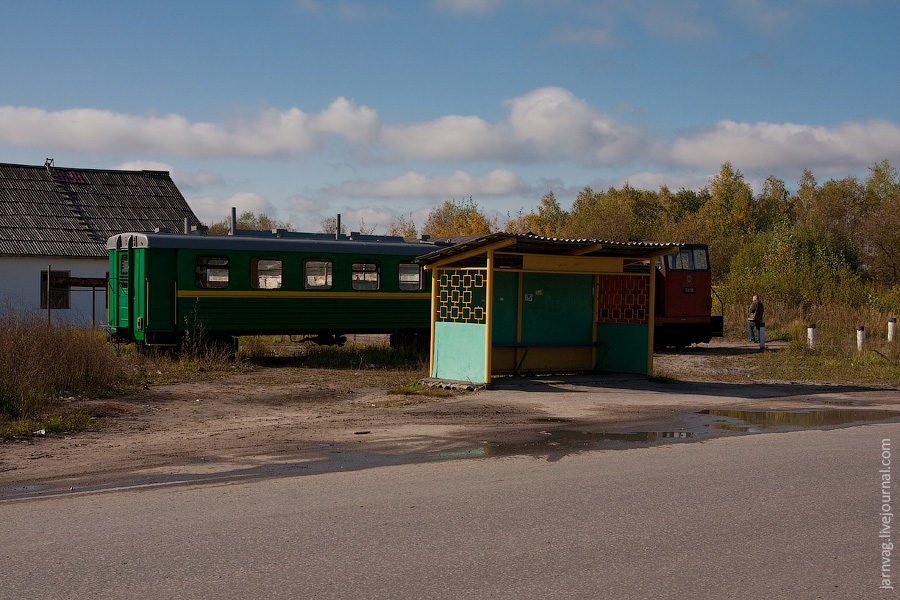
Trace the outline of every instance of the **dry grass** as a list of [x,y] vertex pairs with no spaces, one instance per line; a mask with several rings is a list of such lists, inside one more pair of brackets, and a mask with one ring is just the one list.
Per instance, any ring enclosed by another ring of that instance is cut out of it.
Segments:
[[109,394],[135,385],[137,380],[121,359],[116,356],[114,347],[107,343],[103,332],[63,327],[50,327],[38,320],[9,315],[0,318],[0,416],[22,419],[43,415],[70,396],[94,397]]
[[[788,341],[787,349],[777,353],[762,353],[753,359],[758,376],[765,379],[887,386],[900,385],[900,338],[889,344],[887,340],[889,318],[895,316],[880,310],[866,307],[824,306],[807,309],[767,302],[765,316],[767,341]],[[746,307],[732,305],[725,308],[726,337],[746,338]],[[814,348],[809,348],[807,326],[812,323],[816,325],[816,340]],[[857,326],[865,327],[865,342],[861,352],[857,346]]]

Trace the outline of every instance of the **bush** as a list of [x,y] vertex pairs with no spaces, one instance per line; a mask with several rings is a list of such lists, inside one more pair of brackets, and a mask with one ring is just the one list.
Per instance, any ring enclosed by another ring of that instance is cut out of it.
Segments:
[[732,261],[729,273],[725,280],[724,291],[729,301],[739,301],[759,292],[766,299],[806,307],[834,304],[858,306],[865,304],[868,296],[865,286],[854,268],[852,255],[841,240],[831,235],[817,233],[807,228],[781,226],[761,234],[741,247]]
[[102,332],[66,327],[49,326],[38,319],[9,314],[0,318],[0,415],[15,418],[26,418],[41,415],[65,398],[71,396],[94,396],[131,386],[134,378],[116,356],[114,348],[107,343]]

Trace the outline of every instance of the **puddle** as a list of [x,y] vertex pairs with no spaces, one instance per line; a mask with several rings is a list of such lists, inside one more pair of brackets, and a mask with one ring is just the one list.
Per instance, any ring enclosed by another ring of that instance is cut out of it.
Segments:
[[[0,488],[0,502],[24,498],[47,497],[70,493],[98,492],[126,489],[154,489],[158,487],[246,481],[266,478],[353,471],[379,467],[437,461],[497,456],[532,456],[554,461],[571,454],[600,449],[628,449],[709,439],[732,434],[797,430],[804,428],[820,428],[876,422],[900,418],[900,411],[848,409],[816,409],[789,411],[766,411],[708,409],[697,412],[710,418],[708,422],[696,423],[689,430],[667,431],[595,432],[568,430],[546,430],[538,433],[536,439],[514,443],[486,440],[478,445],[443,451],[392,455],[356,451],[335,442],[316,443],[322,457],[216,471],[188,469],[177,473],[161,473],[139,477],[127,476],[118,481],[86,487],[60,487],[44,484]],[[193,466],[216,464],[220,460],[214,456],[197,456],[191,462]],[[566,421],[547,419],[547,423]]]
[[554,430],[540,432],[540,439],[523,442],[510,443],[486,441],[479,447],[440,452],[431,454],[433,458],[444,459],[471,458],[485,456],[496,456],[566,454],[588,450],[633,447],[637,444],[648,445],[690,440],[697,434],[687,431],[676,431],[654,432],[649,431],[612,433]]
[[900,417],[900,411],[878,410],[832,409],[785,411],[768,411],[705,409],[697,413],[721,418],[709,422],[709,428],[738,432],[752,432],[762,430],[791,429],[825,427],[879,421]]

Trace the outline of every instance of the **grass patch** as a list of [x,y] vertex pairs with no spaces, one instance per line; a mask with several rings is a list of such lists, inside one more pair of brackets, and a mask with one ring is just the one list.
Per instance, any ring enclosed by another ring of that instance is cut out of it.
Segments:
[[353,344],[347,344],[343,346],[309,346],[300,360],[302,366],[320,368],[355,369],[359,370],[374,369],[398,369],[420,371],[425,372],[427,361],[425,354],[419,350],[404,348],[393,348],[386,344],[373,345]]
[[856,350],[827,348],[814,350],[804,347],[798,347],[792,344],[788,348],[775,352],[762,352],[751,357],[750,364],[754,371],[756,379],[878,386],[895,386],[900,384],[900,352],[897,348],[871,349],[860,352]]
[[[748,357],[749,366],[757,379],[880,386],[892,386],[900,384],[900,340],[887,342],[888,319],[894,315],[874,307],[860,307],[833,305],[805,308],[772,302],[766,304],[766,342],[785,341],[788,347],[775,352],[762,352]],[[731,304],[725,310],[726,336],[733,339],[746,339],[746,307]],[[862,352],[857,349],[857,326],[864,326],[866,339]],[[812,323],[816,325],[816,341],[814,349],[809,347],[807,327]]]
[[67,433],[95,429],[100,426],[97,420],[86,414],[79,412],[41,417],[20,419],[7,422],[0,422],[0,439],[6,440],[15,438],[30,437],[45,435]]
[[653,373],[648,379],[650,381],[655,383],[670,384],[678,383],[679,379],[673,374],[668,373],[664,370],[658,369],[654,369]]
[[425,385],[418,381],[413,381],[392,389],[387,392],[389,395],[412,396],[441,397],[450,397],[456,394],[453,391],[449,390]]

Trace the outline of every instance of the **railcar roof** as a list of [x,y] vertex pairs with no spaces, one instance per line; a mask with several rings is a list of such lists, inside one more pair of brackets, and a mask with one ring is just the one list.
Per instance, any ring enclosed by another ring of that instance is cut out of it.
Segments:
[[112,236],[107,241],[107,250],[128,248],[130,243],[132,248],[168,248],[218,251],[239,250],[263,252],[304,252],[387,255],[420,255],[428,253],[449,244],[439,241],[409,240],[393,236],[374,236],[370,235],[355,237],[342,236],[339,240],[326,234],[309,234],[289,233],[282,237],[271,235],[223,235],[156,233],[140,233],[130,232]]

